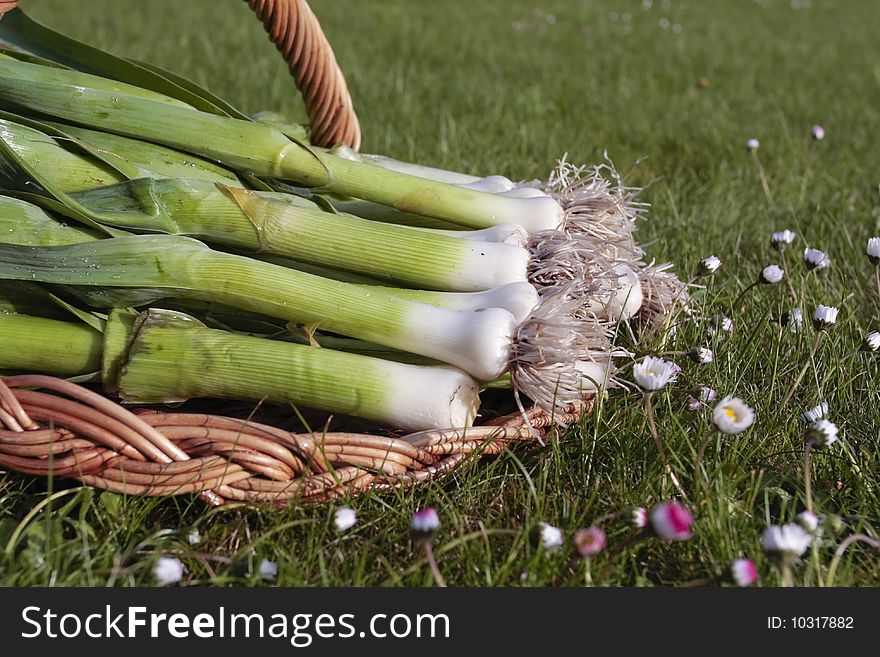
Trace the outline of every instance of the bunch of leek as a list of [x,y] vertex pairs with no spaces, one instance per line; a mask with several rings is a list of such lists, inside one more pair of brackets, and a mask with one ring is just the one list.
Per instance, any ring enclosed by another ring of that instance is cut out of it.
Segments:
[[[30,333],[32,350],[49,356],[0,355],[0,370],[33,369],[100,378],[106,390],[132,402],[162,402],[204,396],[268,399],[356,415],[406,429],[466,426],[477,416],[479,385],[507,385],[551,411],[614,382],[612,327],[647,308],[657,314],[658,279],[673,287],[676,279],[646,263],[633,235],[635,219],[643,210],[609,168],[576,169],[563,162],[546,183],[515,183],[502,176],[477,177],[334,148],[327,150],[309,146],[305,130],[269,113],[251,119],[208,92],[171,73],[102,53],[42,27],[16,9],[0,26],[0,38],[11,47],[0,58],[0,228],[0,313],[7,296],[0,338],[18,346]],[[37,286],[50,314],[12,294],[20,280]],[[70,356],[68,361],[46,344],[54,330]],[[224,322],[210,329],[207,308],[223,308]],[[57,317],[59,308],[76,321]]]

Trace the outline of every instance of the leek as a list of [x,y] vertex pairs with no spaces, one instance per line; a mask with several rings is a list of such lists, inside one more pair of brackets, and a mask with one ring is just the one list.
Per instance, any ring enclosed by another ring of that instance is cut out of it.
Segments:
[[208,328],[191,317],[167,311],[151,310],[139,317],[135,324],[116,386],[122,399],[129,402],[147,403],[182,401],[195,397],[214,397],[285,402],[375,420],[405,430],[418,430],[470,426],[478,407],[478,389],[476,383],[461,371],[446,366],[426,367],[403,364],[342,352],[233,334]]
[[85,324],[67,321],[0,312],[0,369],[27,372],[37,371],[64,377],[88,374],[99,370],[102,350],[102,334]]
[[126,86],[82,73],[0,58],[0,101],[11,106],[192,152],[221,162],[245,173],[288,180],[310,188],[319,188],[331,193],[358,198],[476,228],[511,222],[533,231],[558,227],[563,218],[562,208],[551,197],[511,198],[461,188],[457,186],[399,173],[373,165],[344,159],[291,140],[277,130],[267,125],[204,113],[177,102],[157,100],[142,90],[130,93]]
[[335,332],[432,358],[457,366],[480,380],[492,380],[508,369],[517,324],[510,312],[495,307],[480,311],[452,311],[402,299],[384,291],[359,287],[235,255],[213,251],[194,239],[165,235],[147,235],[108,239],[59,247],[30,247],[0,244],[0,279],[29,280],[64,285],[151,288],[168,296],[190,296]]

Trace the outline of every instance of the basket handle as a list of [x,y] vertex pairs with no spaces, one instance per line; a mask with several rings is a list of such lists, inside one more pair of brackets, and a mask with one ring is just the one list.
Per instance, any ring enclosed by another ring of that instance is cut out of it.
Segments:
[[[317,146],[328,147],[343,143],[355,150],[359,148],[361,140],[360,126],[344,76],[337,62],[331,46],[306,0],[246,0],[250,8],[263,23],[269,36],[287,62],[291,74],[303,98],[310,124],[310,141]],[[21,0],[0,0],[0,17],[17,6]]]
[[356,150],[360,147],[361,137],[360,126],[343,73],[336,60],[331,46],[306,0],[246,0],[253,11],[262,22],[269,36],[287,62],[292,76],[303,98],[310,122],[310,141],[317,146],[329,147],[342,143]]

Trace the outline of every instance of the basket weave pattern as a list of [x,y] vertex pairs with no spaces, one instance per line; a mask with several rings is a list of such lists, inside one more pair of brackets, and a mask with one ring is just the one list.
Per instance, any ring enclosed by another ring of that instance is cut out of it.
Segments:
[[536,408],[524,416],[519,413],[495,419],[486,425],[464,429],[430,430],[399,437],[339,432],[301,434],[237,418],[194,413],[167,413],[148,410],[136,414],[90,390],[61,379],[36,374],[0,378],[0,466],[33,475],[70,477],[92,486],[126,494],[156,496],[198,493],[213,505],[231,501],[280,503],[325,501],[369,489],[382,489],[432,480],[450,472],[471,457],[497,454],[513,444],[534,442],[559,423],[575,422],[589,407],[590,401],[553,418]]

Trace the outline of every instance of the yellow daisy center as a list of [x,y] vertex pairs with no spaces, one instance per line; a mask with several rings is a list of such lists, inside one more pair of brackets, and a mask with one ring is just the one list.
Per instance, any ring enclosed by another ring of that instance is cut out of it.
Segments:
[[726,415],[733,420],[738,420],[738,417],[735,411],[730,407],[725,407],[723,410]]

